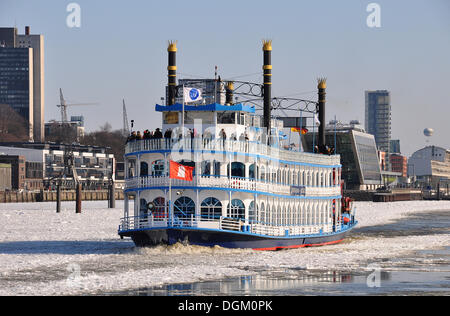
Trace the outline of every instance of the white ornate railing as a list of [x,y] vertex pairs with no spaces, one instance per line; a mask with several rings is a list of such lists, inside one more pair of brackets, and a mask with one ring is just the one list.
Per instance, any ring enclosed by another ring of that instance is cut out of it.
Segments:
[[[221,188],[251,191],[265,192],[283,195],[289,195],[290,193],[291,186],[287,185],[265,182],[260,181],[253,179],[230,177],[232,178],[208,176],[194,177],[194,181],[186,181],[175,179],[170,179],[166,176],[147,176],[143,177],[137,177],[125,180],[125,190],[142,189],[156,187],[169,187],[170,181],[172,186],[177,187],[194,187]],[[334,186],[332,187],[305,187],[305,196],[336,196],[340,195],[340,186]]]
[[253,222],[247,223],[242,219],[237,218],[235,219],[223,217],[213,219],[197,218],[193,216],[186,218],[176,218],[172,219],[166,218],[155,218],[150,215],[145,217],[130,217],[122,218],[121,223],[119,227],[119,231],[125,231],[145,229],[156,228],[166,228],[170,227],[179,228],[214,228],[228,231],[243,232],[260,235],[283,237],[286,236],[312,235],[322,233],[324,234],[333,232],[333,224],[306,225],[290,226],[276,226],[266,223]]
[[334,155],[330,156],[301,152],[297,152],[283,149],[255,142],[237,141],[224,141],[220,139],[208,140],[203,140],[198,137],[193,139],[184,139],[180,140],[166,139],[156,139],[136,140],[128,142],[125,149],[125,154],[131,154],[140,152],[164,150],[186,150],[224,152],[239,153],[256,154],[282,160],[295,162],[329,166],[332,165],[340,165],[340,155]]

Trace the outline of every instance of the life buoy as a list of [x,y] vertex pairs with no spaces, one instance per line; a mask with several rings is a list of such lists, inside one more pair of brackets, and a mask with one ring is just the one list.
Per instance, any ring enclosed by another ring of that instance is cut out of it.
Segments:
[[348,216],[342,216],[342,220],[344,224],[349,224],[351,220]]

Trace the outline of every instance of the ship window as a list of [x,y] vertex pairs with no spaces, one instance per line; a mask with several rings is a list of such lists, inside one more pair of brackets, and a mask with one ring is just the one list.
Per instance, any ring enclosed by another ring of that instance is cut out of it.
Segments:
[[165,161],[163,160],[157,160],[152,163],[152,176],[164,176],[165,174]]
[[253,164],[249,166],[249,178],[252,179],[256,179],[256,164]]
[[182,218],[191,218],[195,213],[195,204],[192,199],[191,199],[187,197],[182,197],[178,199],[177,199],[174,204],[174,213],[175,217]]
[[145,219],[147,216],[148,215],[147,202],[145,199],[140,199],[140,206],[139,211],[140,209],[139,216],[142,218],[140,219]]
[[245,206],[243,202],[241,200],[237,199],[233,199],[231,202],[231,207],[229,203],[227,209],[227,217],[231,218],[235,218],[244,219],[245,217]]
[[201,204],[201,214],[202,220],[213,219],[219,219],[222,215],[222,205],[221,203],[218,199],[212,197],[205,199]]
[[132,178],[135,177],[135,171],[136,161],[134,160],[128,160],[128,178]]
[[236,120],[236,112],[224,112],[222,113],[217,113],[217,123],[220,124],[235,124]]
[[256,221],[256,214],[255,205],[254,201],[252,201],[249,206],[249,221],[251,222]]
[[276,184],[276,177],[277,175],[275,169],[272,169],[272,171],[271,175],[272,179],[271,182],[275,182]]
[[265,182],[266,180],[266,169],[264,165],[261,165],[260,170],[260,177],[261,181]]
[[148,176],[148,164],[145,162],[141,162],[140,169],[140,175],[141,177],[146,176]]
[[263,203],[261,203],[260,209],[259,220],[260,222],[264,222],[265,214],[265,204]]
[[[245,166],[243,163],[239,162],[234,162],[232,163],[231,164],[231,177],[239,177],[244,178],[245,176]],[[228,165],[227,171],[228,170],[227,176],[230,176],[229,169],[230,166]]]
[[[278,226],[284,226],[285,224],[285,215],[284,208],[282,209],[279,205],[277,210],[278,220]],[[275,209],[275,206],[274,207]]]
[[270,215],[271,215],[270,206],[270,204],[268,204],[265,212],[262,212],[261,218],[262,224],[269,225],[273,225],[273,223],[268,223]]
[[245,125],[245,113],[239,113],[239,120],[238,124],[243,125]]
[[165,202],[165,198],[163,197],[159,197],[155,199],[154,198],[153,203],[155,207],[153,212],[154,218],[155,220],[159,220],[167,218],[167,213],[166,208],[167,206]]
[[214,124],[214,113],[212,112],[191,112],[185,111],[185,124],[194,124],[197,119],[201,124],[209,125],[210,124]]
[[203,161],[201,165],[202,171],[202,176],[210,176],[211,174],[211,163],[208,161]]
[[221,173],[219,172],[221,172],[220,167],[221,167],[221,163],[217,161],[214,161],[213,165],[214,169],[213,174],[215,177],[220,177]]
[[179,117],[178,112],[167,112],[163,114],[163,123],[166,124],[178,124],[179,122]]

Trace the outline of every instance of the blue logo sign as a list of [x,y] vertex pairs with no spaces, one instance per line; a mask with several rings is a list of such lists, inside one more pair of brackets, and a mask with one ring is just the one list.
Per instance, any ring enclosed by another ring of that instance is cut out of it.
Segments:
[[198,99],[199,95],[199,91],[196,89],[191,89],[190,92],[190,99],[196,101],[194,100]]

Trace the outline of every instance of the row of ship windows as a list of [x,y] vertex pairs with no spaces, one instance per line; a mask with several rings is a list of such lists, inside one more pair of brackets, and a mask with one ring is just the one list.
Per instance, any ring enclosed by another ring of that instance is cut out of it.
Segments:
[[[262,202],[255,208],[255,204],[252,200],[248,208],[248,220],[252,222],[257,222],[267,224],[282,225],[316,224],[328,222],[331,217],[331,210],[339,207],[336,200],[315,204],[311,203],[305,204],[303,208],[294,208],[277,206]],[[152,216],[156,219],[167,219],[169,216],[169,209],[164,197],[158,197],[152,201],[154,207],[153,211],[149,212],[147,206],[147,200],[140,198],[140,217]],[[200,216],[201,220],[218,220],[223,214],[223,205],[219,200],[213,197],[208,197],[200,204]],[[188,197],[181,197],[173,203],[174,218],[190,218],[195,216],[196,206],[194,201]],[[245,214],[246,208],[243,201],[239,199],[234,199],[226,206],[226,217],[229,218],[245,220]]]
[[[229,177],[256,180],[263,182],[282,184],[286,185],[325,186],[334,186],[340,184],[340,169],[319,170],[318,168],[310,170],[295,170],[280,168],[270,168],[263,165],[251,164],[247,167],[244,163],[238,162],[234,162],[226,164],[226,173],[221,173],[221,167],[223,163],[215,161],[203,161],[201,164],[201,170],[199,176],[204,177]],[[168,175],[164,160],[158,160],[151,163],[151,166],[146,162],[140,162],[140,167],[138,172],[137,166],[132,159],[128,163],[128,178],[134,178],[139,174],[140,177],[167,177]],[[194,167],[194,175],[196,175],[195,168],[195,163],[190,161],[180,161],[181,164]]]

